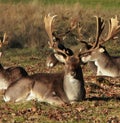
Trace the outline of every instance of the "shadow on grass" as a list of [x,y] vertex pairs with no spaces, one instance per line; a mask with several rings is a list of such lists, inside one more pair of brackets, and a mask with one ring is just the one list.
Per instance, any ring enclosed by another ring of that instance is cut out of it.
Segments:
[[120,97],[90,97],[92,98],[87,98],[84,100],[91,101],[108,101],[113,100],[120,101]]

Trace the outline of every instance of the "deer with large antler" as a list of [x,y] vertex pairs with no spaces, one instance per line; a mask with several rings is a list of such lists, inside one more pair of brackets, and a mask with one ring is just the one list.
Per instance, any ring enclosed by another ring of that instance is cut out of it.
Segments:
[[[65,50],[65,52],[72,56],[73,55],[73,51],[71,49],[64,47],[63,42],[63,41],[69,33],[71,33],[77,26],[77,20],[79,19],[75,18],[71,20],[70,23],[70,27],[68,28],[67,29],[65,32],[58,34],[53,31],[52,35],[54,40],[54,44],[58,45],[59,49],[64,50]],[[47,57],[46,62],[47,67],[52,68],[53,67],[58,63],[64,63],[65,62],[62,56],[61,57],[61,53],[59,56],[59,53],[54,50],[53,50],[51,54]]]
[[111,39],[115,39],[116,37],[116,36],[120,30],[120,25],[118,25],[119,21],[117,19],[117,15],[115,18],[111,18],[109,21],[109,30],[107,36],[105,38],[101,36],[102,33],[104,29],[105,25],[104,20],[99,17],[96,17],[97,23],[97,29],[96,40],[92,47],[88,50],[80,54],[81,55],[81,59],[83,62],[94,61],[94,62],[97,67],[97,75],[100,76],[104,76],[119,77],[120,75],[120,58],[119,56],[117,57],[110,56],[108,52],[106,51],[105,47],[102,46],[102,44]]
[[[25,69],[24,68],[19,66],[15,67],[11,67],[5,68],[0,64],[0,90],[2,90],[7,89],[10,84],[13,83],[24,76],[27,76],[28,75]],[[0,47],[2,47],[2,46],[7,44],[8,42],[7,43],[6,38],[7,36],[5,32],[3,36],[4,37],[0,37]],[[0,52],[0,58],[2,56],[2,52]]]
[[[74,102],[81,101],[84,99],[85,99],[86,92],[84,86],[84,81],[81,67],[80,66],[80,62],[79,57],[74,55],[70,56],[69,53],[64,50],[61,50],[55,42],[54,44],[52,32],[52,27],[53,19],[57,16],[53,16],[47,15],[49,16],[45,16],[44,20],[45,26],[46,31],[49,37],[50,41],[48,42],[50,47],[56,52],[63,57],[64,61],[65,61],[64,72],[58,73],[40,73],[34,74],[28,77],[23,78],[9,86],[5,93],[4,98],[5,101],[15,101],[15,102],[23,100],[27,100],[36,99],[42,102],[47,102],[51,104],[59,104],[70,103]],[[21,81],[25,81],[26,82],[21,82]]]

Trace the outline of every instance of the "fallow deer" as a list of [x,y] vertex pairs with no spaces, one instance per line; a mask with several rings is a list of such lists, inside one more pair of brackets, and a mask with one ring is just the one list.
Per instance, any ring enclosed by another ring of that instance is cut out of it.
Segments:
[[[54,41],[54,44],[58,45],[59,49],[67,51],[65,52],[67,53],[68,51],[69,55],[73,56],[71,55],[73,55],[73,51],[71,49],[64,47],[63,43],[62,45],[64,39],[66,38],[66,34],[67,35],[75,29],[76,29],[77,25],[77,21],[79,21],[75,18],[71,20],[73,21],[70,22],[70,27],[67,29],[68,30],[62,33],[58,34],[54,32],[52,33]],[[53,67],[58,63],[63,63],[64,65],[65,62],[63,58],[63,56],[61,56],[61,53],[59,56],[58,51],[57,53],[54,49],[53,52],[47,57],[46,62],[47,67],[52,68]]]
[[[52,68],[58,64],[59,63],[60,63],[64,64],[65,62],[63,58],[64,57],[59,56],[58,52],[53,52],[47,57],[46,62],[47,67]],[[86,41],[81,40],[82,35],[81,32],[81,28],[79,24],[78,26],[75,27],[79,27],[77,29],[78,35],[77,40],[81,43],[85,44],[85,47],[82,48],[81,51],[84,50],[82,51],[88,50],[93,47],[92,46],[92,45],[87,43]],[[92,72],[96,74],[97,72],[97,67],[93,61],[91,61],[87,62],[87,63],[92,71]],[[69,48],[65,48],[64,46],[60,46],[62,50],[67,50],[65,51],[70,53],[70,55],[74,55],[73,54],[72,50],[71,52]],[[58,41],[56,40],[55,39],[55,43],[56,41],[58,46],[62,44]],[[82,65],[85,65],[86,63],[81,62]],[[68,31],[70,32],[73,30]],[[67,32],[63,33],[66,34],[66,33]]]
[[[21,78],[21,77],[26,76],[28,75],[24,68],[20,67],[21,66],[14,67],[4,68],[0,63],[0,90],[8,89],[6,88],[12,83],[16,81]],[[4,36],[0,38],[0,47],[1,47],[9,42],[6,41],[6,33],[4,33]],[[1,51],[0,54],[0,58],[2,54],[2,53]]]
[[93,45],[88,51],[81,53],[81,59],[83,62],[94,61],[94,62],[97,67],[97,76],[104,76],[119,77],[120,75],[120,56],[116,57],[114,57],[110,56],[108,52],[106,51],[105,47],[102,46],[103,43],[111,39],[117,38],[116,37],[116,36],[120,30],[120,25],[118,25],[119,21],[117,19],[117,15],[115,18],[111,18],[109,21],[109,29],[108,34],[106,38],[101,37],[102,32],[103,32],[105,26],[104,21],[104,20],[99,17],[96,17],[97,21],[97,28],[96,41]]
[[34,99],[36,99],[42,102],[47,102],[51,104],[59,104],[70,103],[84,100],[85,98],[86,92],[84,86],[84,82],[82,70],[80,66],[80,62],[79,57],[74,55],[70,56],[65,51],[60,49],[54,42],[53,39],[52,31],[52,27],[53,19],[57,16],[51,16],[49,15],[44,17],[45,28],[50,40],[49,43],[50,47],[61,55],[63,58],[65,62],[64,72],[58,73],[37,73],[27,77],[25,77],[10,85],[6,91],[4,95],[4,99],[6,102],[9,101],[13,101],[15,102],[25,100],[23,101]]

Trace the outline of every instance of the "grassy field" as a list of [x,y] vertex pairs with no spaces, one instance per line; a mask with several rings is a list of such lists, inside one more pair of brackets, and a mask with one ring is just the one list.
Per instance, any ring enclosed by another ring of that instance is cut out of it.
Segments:
[[[12,2],[6,2],[8,3],[1,2],[0,5],[0,16],[2,17],[0,20],[0,32],[7,32],[9,39],[9,46],[12,47],[30,47],[34,48],[39,47],[41,48],[45,46],[47,42],[48,38],[44,29],[43,19],[45,15],[49,13],[58,15],[58,22],[56,26],[58,30],[58,32],[66,30],[70,25],[71,20],[77,17],[79,21],[81,26],[82,26],[82,30],[83,38],[88,40],[90,38],[95,36],[95,29],[96,31],[95,24],[95,20],[94,16],[96,15],[104,17],[105,19],[106,20],[117,15],[118,15],[118,20],[120,17],[119,13],[120,9],[116,6],[119,6],[119,1],[115,0],[114,5],[112,1],[107,2],[110,3],[109,7],[105,6],[102,3],[104,2],[99,3],[95,2],[97,4],[94,4],[94,2],[90,4],[87,0],[85,5],[83,1],[79,3],[67,4],[67,0],[66,3],[56,4],[54,2],[50,4],[46,1],[46,5],[45,3],[39,1],[29,2],[26,4],[21,3],[23,2],[17,2],[17,4],[13,4]],[[76,40],[67,38],[65,42],[72,40],[75,42],[75,41]],[[72,35],[71,34],[71,38],[74,36]],[[105,1],[106,5],[108,5]]]
[[101,6],[109,8],[110,7],[119,7],[120,5],[120,1],[118,0],[99,0],[101,1],[95,0],[9,0],[11,1],[5,0],[0,0],[0,2],[5,3],[21,3],[19,2],[24,3],[28,3],[33,2],[42,3],[46,5],[51,4],[66,4],[71,5],[69,4],[79,3],[84,6],[92,6],[93,7],[97,5],[101,5]]
[[[60,122],[62,123],[66,122],[71,123],[103,123],[119,123],[120,119],[119,117],[120,115],[120,86],[119,81],[120,83],[120,78],[103,78],[105,79],[96,78],[92,72],[91,72],[87,66],[86,65],[83,69],[84,76],[85,82],[85,86],[87,94],[86,95],[86,100],[81,102],[70,105],[54,106],[50,105],[46,103],[42,103],[35,101],[31,101],[23,103],[5,103],[2,98],[2,91],[0,94],[0,122],[3,123],[44,123],[42,122],[49,123],[56,123]],[[31,74],[39,72],[59,72],[63,69],[63,65],[59,65],[52,69],[51,70],[47,68],[45,64],[46,58],[48,56],[49,52],[48,50],[22,49],[11,49],[4,51],[4,55],[1,59],[1,63],[5,66],[23,66],[27,70],[29,74]],[[113,50],[109,49],[110,51]]]
[[[5,66],[23,66],[27,71],[30,74],[41,72],[59,72],[63,70],[63,66],[59,65],[52,69],[51,70],[47,68],[45,62],[49,52],[47,43],[48,39],[47,35],[44,28],[43,19],[45,15],[49,13],[58,15],[55,25],[58,32],[64,32],[69,26],[70,22],[74,17],[78,17],[82,28],[83,39],[87,40],[92,37],[94,39],[96,30],[95,23],[94,15],[102,16],[106,20],[114,16],[114,15],[118,15],[118,19],[120,20],[120,14],[119,16],[120,8],[120,1],[118,0],[69,0],[60,0],[58,5],[58,0],[15,0],[10,0],[8,3],[8,0],[0,0],[0,17],[1,15],[0,24],[0,32],[7,32],[8,36],[9,44],[1,50],[3,51],[3,55],[1,59],[1,63]],[[53,106],[46,103],[42,103],[35,101],[31,101],[23,103],[5,103],[2,98],[2,92],[0,92],[0,123],[59,123],[57,122],[66,123],[115,123],[120,123],[120,78],[103,78],[105,79],[96,78],[87,65],[83,69],[84,78],[85,80],[86,96],[86,100],[81,102],[70,105],[57,106]],[[120,40],[118,39],[115,41],[111,41],[105,44],[107,49],[111,55],[120,55]],[[73,31],[65,41],[65,44],[75,50],[80,48],[81,46],[75,39],[73,35],[77,33]],[[120,33],[118,36],[120,37]]]

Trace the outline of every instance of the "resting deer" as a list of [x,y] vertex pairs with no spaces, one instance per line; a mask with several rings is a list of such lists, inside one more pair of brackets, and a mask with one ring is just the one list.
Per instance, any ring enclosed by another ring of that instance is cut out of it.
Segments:
[[[28,75],[24,68],[18,66],[16,67],[10,67],[5,69],[0,63],[0,90],[8,89],[6,88],[12,83],[24,76],[27,76]],[[6,34],[5,32],[3,38],[1,38],[0,43],[0,47],[1,47],[6,44],[7,44],[6,38]],[[2,53],[1,51],[0,53],[0,57],[1,57]]]
[[84,81],[81,67],[79,61],[80,63],[79,57],[74,55],[70,56],[65,51],[60,49],[54,42],[53,40],[52,29],[52,23],[55,16],[53,16],[47,15],[49,16],[45,16],[44,20],[45,26],[46,31],[50,39],[49,44],[52,49],[59,53],[59,56],[61,53],[61,58],[62,56],[65,62],[64,71],[65,72],[57,73],[39,73],[31,75],[32,76],[25,77],[21,79],[15,83],[11,84],[6,91],[4,96],[4,100],[7,101],[13,101],[15,102],[25,100],[37,99],[39,101],[43,102],[47,102],[51,104],[59,104],[70,103],[74,102],[81,101],[84,99],[85,99],[86,92],[84,86]]
[[97,19],[97,28],[96,41],[93,45],[88,51],[81,53],[81,59],[83,62],[94,61],[94,62],[97,67],[97,75],[100,76],[104,76],[119,77],[120,75],[120,57],[118,56],[119,57],[114,57],[110,56],[108,52],[106,51],[105,47],[102,46],[103,43],[111,39],[117,38],[115,37],[120,30],[120,25],[118,25],[119,21],[118,23],[117,16],[115,18],[111,18],[109,22],[109,30],[108,34],[106,38],[101,37],[101,35],[104,29],[105,24],[104,23],[104,19],[103,21],[100,17],[96,17]]
[[[54,41],[54,44],[57,45],[58,45],[59,49],[64,50],[65,50],[66,54],[68,51],[69,55],[73,56],[71,55],[73,55],[73,51],[71,49],[64,47],[64,44],[63,46],[62,41],[65,39],[66,35],[67,35],[74,30],[77,26],[77,21],[78,20],[74,19],[70,22],[70,27],[65,32],[60,34],[56,34],[55,32],[52,33]],[[59,53],[54,50],[53,51],[48,57],[47,56],[46,63],[47,67],[52,68],[53,67],[58,63],[63,63],[63,65],[65,61],[64,60],[62,55],[61,57],[61,53],[59,56]]]
[[[63,65],[65,61],[64,60],[62,56],[59,56],[58,52],[53,52],[47,57],[46,62],[47,67],[52,68],[58,64],[59,63],[63,63]],[[78,35],[77,40],[81,43],[85,44],[85,46],[86,47],[82,48],[85,52],[85,50],[88,50],[93,46],[85,41],[82,41],[81,39],[82,35],[81,32],[81,28],[79,24],[78,26],[75,27],[79,27],[77,29]],[[89,61],[88,64],[90,68],[91,70],[92,68],[93,73],[95,73],[96,75],[97,71],[97,67],[93,61]],[[66,50],[66,52],[67,52],[71,55],[73,55],[73,53],[69,48],[65,48],[63,44],[62,46],[62,50]],[[61,45],[59,41],[55,41],[59,44],[57,44],[58,46]],[[86,63],[80,63],[84,65]],[[68,31],[70,32],[73,30]],[[72,26],[71,29],[73,29]],[[66,35],[66,32],[65,33]]]

